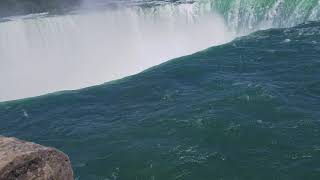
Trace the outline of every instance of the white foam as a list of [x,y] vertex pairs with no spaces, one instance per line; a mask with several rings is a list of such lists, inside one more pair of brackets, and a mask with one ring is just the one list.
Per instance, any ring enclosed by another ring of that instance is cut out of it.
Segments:
[[0,101],[23,98],[63,90],[77,89],[102,83],[137,73],[145,69],[176,57],[193,53],[211,46],[228,42],[234,38],[234,34],[229,32],[222,18],[215,14],[209,13],[199,13],[194,5],[190,4],[172,5],[168,4],[151,8],[123,8],[118,10],[93,12],[85,14],[68,15],[30,19],[18,19],[0,24]]

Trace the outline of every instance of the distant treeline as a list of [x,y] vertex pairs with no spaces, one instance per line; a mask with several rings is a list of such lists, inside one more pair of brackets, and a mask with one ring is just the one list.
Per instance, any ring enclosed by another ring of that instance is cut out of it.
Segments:
[[33,13],[48,12],[57,13],[66,11],[71,9],[79,5],[81,1],[82,0],[0,0],[0,16],[5,16],[20,15]]

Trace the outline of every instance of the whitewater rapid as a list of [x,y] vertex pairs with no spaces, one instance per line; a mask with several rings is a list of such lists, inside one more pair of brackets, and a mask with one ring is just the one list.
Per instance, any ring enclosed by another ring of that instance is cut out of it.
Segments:
[[0,101],[16,99],[40,95],[56,91],[76,89],[99,84],[132,75],[173,58],[193,53],[214,45],[222,44],[233,39],[235,34],[228,31],[223,19],[215,13],[196,13],[193,4],[182,4],[180,5],[169,5],[145,9],[139,8],[123,8],[78,14],[72,14],[60,16],[17,18],[12,21],[0,23],[0,80],[1,84],[0,91]]

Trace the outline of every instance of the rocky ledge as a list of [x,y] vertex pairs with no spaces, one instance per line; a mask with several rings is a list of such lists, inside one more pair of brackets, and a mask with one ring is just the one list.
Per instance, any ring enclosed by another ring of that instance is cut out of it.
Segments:
[[73,173],[70,161],[67,155],[56,149],[48,147],[46,147],[30,142],[23,141],[15,138],[0,137],[0,180],[73,180]]

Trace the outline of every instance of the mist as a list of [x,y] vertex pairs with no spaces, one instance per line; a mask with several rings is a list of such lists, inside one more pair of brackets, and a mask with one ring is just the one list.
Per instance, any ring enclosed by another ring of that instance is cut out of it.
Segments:
[[72,9],[76,9],[80,7],[82,3],[82,0],[1,0],[0,3],[0,17],[13,16],[29,14],[38,13],[48,12],[49,13],[60,13],[72,10]]
[[57,91],[77,89],[99,84],[138,73],[148,68],[159,64],[171,59],[196,52],[212,46],[228,42],[234,38],[234,34],[228,31],[223,19],[214,13],[198,13],[192,4],[170,5],[169,4],[150,8],[130,7],[118,8],[114,10],[92,11],[80,14],[73,14],[57,16],[22,19],[0,23],[0,101],[5,101],[41,95]]

